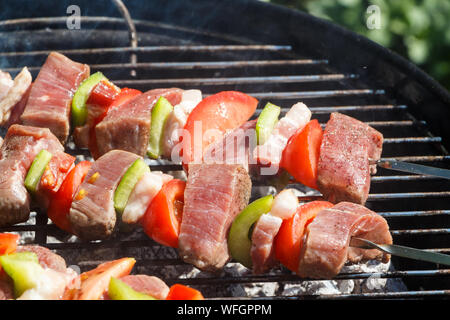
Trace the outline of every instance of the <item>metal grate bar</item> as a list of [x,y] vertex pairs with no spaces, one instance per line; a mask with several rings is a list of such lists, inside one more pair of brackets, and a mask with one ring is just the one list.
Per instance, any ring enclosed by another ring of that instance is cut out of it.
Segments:
[[283,83],[312,82],[319,81],[336,81],[338,80],[354,78],[354,75],[334,74],[325,74],[321,75],[312,75],[290,76],[278,76],[256,77],[240,77],[218,78],[195,78],[173,79],[153,79],[119,80],[114,80],[114,83],[120,86],[127,86],[139,84],[139,85],[170,84],[179,84],[202,85],[215,85],[238,84],[255,84],[272,82]]
[[[104,54],[128,52],[139,53],[164,52],[168,51],[173,52],[220,52],[229,51],[233,52],[246,51],[290,51],[292,46],[270,45],[182,45],[180,46],[152,46],[130,47],[93,48],[81,49],[75,49],[59,50],[57,51],[65,55],[78,54]],[[37,51],[13,52],[0,52],[0,56],[10,56],[14,57],[19,56],[33,56],[38,55],[47,56],[52,50],[35,50]],[[323,62],[328,60],[319,60]]]
[[[188,70],[193,69],[197,70],[212,69],[237,68],[248,67],[260,67],[275,66],[280,67],[285,66],[308,65],[314,65],[325,64],[329,61],[325,60],[298,59],[296,60],[254,60],[232,61],[206,61],[184,62],[140,62],[135,64],[129,63],[92,64],[90,65],[91,69],[96,70],[120,69],[123,68],[149,69],[153,70],[157,69],[172,70]],[[19,72],[22,67],[15,67],[11,68],[4,68],[3,71],[10,72]],[[40,70],[41,66],[30,66],[27,68],[31,71],[36,71]]]
[[[343,96],[360,95],[384,95],[385,91],[382,89],[349,89],[345,90],[334,90],[312,91],[305,91],[283,92],[262,92],[248,93],[249,95],[254,97],[258,99],[295,99],[312,98],[335,97]],[[314,109],[311,110],[314,111]]]

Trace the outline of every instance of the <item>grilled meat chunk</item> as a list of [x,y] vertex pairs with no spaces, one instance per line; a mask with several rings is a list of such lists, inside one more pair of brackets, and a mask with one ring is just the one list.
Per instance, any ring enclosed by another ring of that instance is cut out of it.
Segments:
[[90,70],[88,65],[78,63],[71,60],[63,55],[56,52],[51,52],[41,69],[32,87],[27,104],[21,118],[22,124],[39,127],[48,128],[55,134],[62,143],[65,143],[69,135],[70,123],[70,114],[72,97],[82,81],[89,76]]
[[[0,101],[0,125],[5,125],[8,121],[15,106],[19,104],[22,101],[22,105],[18,105],[17,109],[23,108],[24,103],[22,100],[23,98],[28,96],[30,87],[32,82],[32,77],[30,73],[26,67],[24,67],[19,74],[15,77],[13,86],[8,92],[6,96]],[[20,110],[16,110],[16,115]]]
[[252,235],[252,241],[251,254],[254,274],[261,274],[278,264],[274,256],[274,252],[273,241],[279,230],[283,221],[280,217],[274,216],[269,213],[267,214],[263,214],[256,223]]
[[320,154],[318,166],[318,188],[327,200],[334,203],[342,201],[348,201],[364,205],[367,199],[370,187],[370,174],[376,172],[376,167],[369,164],[369,159],[379,160],[381,155],[382,149],[383,138],[382,134],[364,123],[348,116],[338,113],[332,113],[325,129],[323,138],[320,149]]
[[179,238],[179,251],[181,258],[185,261],[193,264],[202,270],[215,271],[223,267],[230,258],[228,251],[227,240],[228,231],[236,215],[244,209],[248,203],[251,191],[251,180],[246,170],[240,165],[216,164],[190,164],[188,178],[184,196],[185,200]]
[[226,164],[241,164],[248,172],[250,165],[255,163],[252,152],[256,145],[256,136],[255,132],[256,120],[252,120],[245,123],[241,126],[225,134],[223,138],[210,144],[204,153],[203,158],[205,163]]
[[61,272],[65,272],[67,268],[65,260],[59,255],[53,252],[49,249],[38,245],[22,245],[18,246],[16,252],[32,252],[36,254],[38,258],[40,265],[45,268],[49,268]]
[[351,237],[360,237],[377,243],[388,244],[392,244],[392,237],[389,231],[389,227],[385,219],[379,215],[363,206],[357,204],[346,202],[342,202],[330,208],[320,211],[314,220],[308,226],[306,232],[306,239],[301,250],[298,273],[301,277],[305,277],[321,279],[329,279],[337,275],[340,271],[343,265],[348,261],[354,263],[366,260],[375,259],[382,260],[384,263],[389,261],[390,255],[384,253],[374,249],[369,249],[349,248]]
[[56,137],[46,128],[40,128],[17,125],[12,125],[5,136],[5,140],[0,150],[0,172],[2,172],[0,179],[0,226],[11,225],[17,223],[27,221],[30,211],[30,196],[24,185],[24,181],[29,168],[35,157],[43,148],[53,154],[64,152],[64,148]]
[[148,91],[132,99],[131,101],[109,111],[105,118],[101,122],[96,125],[95,130],[99,155],[102,155],[109,151],[114,149],[128,151],[143,156],[146,154],[149,139],[151,124],[151,113],[152,109],[159,97],[163,96],[173,105],[178,104],[181,100],[183,90],[175,88],[169,89],[156,89]]
[[[72,203],[69,215],[70,222],[74,233],[81,238],[86,239],[102,239],[107,237],[113,232],[116,222],[116,215],[114,205],[114,193],[122,177],[128,169],[139,156],[129,152],[118,150],[112,150],[95,161],[88,172],[85,179],[78,189]],[[95,173],[97,175],[92,178]]]

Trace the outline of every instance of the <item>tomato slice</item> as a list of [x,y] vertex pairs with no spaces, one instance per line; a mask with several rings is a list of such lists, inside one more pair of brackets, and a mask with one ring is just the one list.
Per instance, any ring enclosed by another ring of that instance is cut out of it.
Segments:
[[143,93],[139,90],[130,88],[122,88],[119,94],[116,96],[114,100],[109,107],[110,109],[118,107],[126,103],[133,98]]
[[228,131],[238,127],[248,121],[255,111],[258,103],[257,99],[238,91],[223,91],[205,98],[198,104],[190,114],[184,127],[185,131],[182,140],[182,149],[183,163],[186,164],[194,160],[200,162],[204,152],[207,146],[222,136]]
[[157,242],[164,245],[177,248],[184,202],[184,193],[186,182],[177,179],[173,179],[166,183],[151,202],[142,220],[144,231],[147,235]]
[[76,282],[67,288],[63,296],[63,300],[99,300],[108,288],[111,277],[119,278],[129,274],[131,271],[136,261],[134,258],[122,258],[117,260],[106,262],[99,265],[94,269],[83,273],[76,278]]
[[121,91],[120,89],[108,80],[102,80],[94,86],[87,100],[87,104],[94,104],[100,106],[105,107],[105,113],[108,108],[113,102],[117,96]]
[[284,220],[274,240],[275,255],[278,260],[291,271],[297,272],[301,248],[303,243],[303,238],[304,232],[307,226],[316,216],[321,210],[334,206],[333,204],[327,201],[313,201],[300,206],[291,218]]
[[318,121],[315,119],[308,122],[308,123],[305,127],[294,134],[289,140],[283,152],[281,166],[299,182],[311,188],[317,189],[317,168],[319,159],[321,142],[322,143],[323,131]]
[[47,213],[48,217],[53,221],[53,223],[63,230],[71,232],[70,222],[68,218],[72,200],[79,186],[83,181],[92,163],[88,161],[82,161],[73,168],[66,177],[58,191],[51,199]]
[[204,300],[204,298],[200,291],[197,290],[190,287],[179,284],[175,284],[170,287],[170,289],[168,295],[167,294],[166,300]]
[[16,234],[6,233],[0,233],[0,255],[3,255],[12,253],[16,251],[18,241],[20,237],[20,236]]

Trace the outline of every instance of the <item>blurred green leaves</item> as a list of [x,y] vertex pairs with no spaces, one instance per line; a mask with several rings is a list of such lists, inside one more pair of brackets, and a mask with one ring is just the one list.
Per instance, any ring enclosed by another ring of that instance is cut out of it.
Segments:
[[[450,90],[450,0],[444,0],[312,0],[270,0],[270,2],[302,10],[314,15],[331,21],[363,35],[380,44],[387,47],[412,61]],[[366,11],[370,5],[376,5],[380,8],[381,16],[381,29],[368,29],[367,20],[371,14]]]

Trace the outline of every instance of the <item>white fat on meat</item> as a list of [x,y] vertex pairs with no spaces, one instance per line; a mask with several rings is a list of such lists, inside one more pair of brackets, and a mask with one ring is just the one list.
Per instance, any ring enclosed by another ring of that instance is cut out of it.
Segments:
[[167,120],[164,131],[163,151],[164,157],[171,159],[171,154],[173,149],[175,145],[179,143],[181,132],[185,125],[189,115],[202,99],[202,94],[200,90],[193,89],[183,91],[182,96],[181,102],[179,104],[175,105],[173,111]]
[[172,175],[165,174],[159,171],[153,172],[146,172],[134,187],[130,195],[126,206],[122,215],[122,221],[128,224],[137,223],[145,213],[149,205],[153,199],[161,189],[164,184],[173,179]]
[[11,114],[11,111],[16,104],[20,101],[25,93],[26,93],[32,82],[32,77],[30,73],[25,66],[18,75],[14,78],[13,85],[8,92],[3,98],[0,102],[0,125],[4,125],[8,120]]
[[9,91],[13,86],[14,85],[14,81],[12,80],[11,75],[7,72],[0,71],[0,101],[6,96]]
[[298,130],[302,129],[311,119],[311,112],[305,104],[299,102],[294,104],[284,117],[279,120],[266,142],[262,145],[256,147],[254,151],[254,157],[259,160],[262,164],[271,164],[278,165],[281,160],[282,153],[290,137]]
[[16,300],[57,300],[61,298],[66,288],[78,275],[73,269],[67,268],[65,272],[61,272],[48,268],[44,268],[43,272],[37,277],[36,282],[36,287],[27,290]]
[[289,219],[296,211],[299,204],[298,198],[292,190],[293,189],[285,189],[278,194],[274,199],[271,209],[270,214],[274,216],[278,217],[282,219]]

